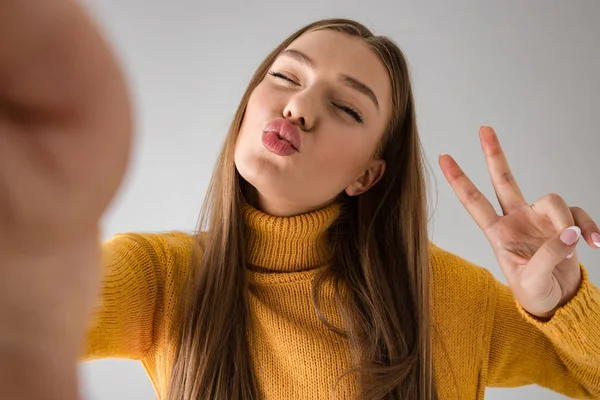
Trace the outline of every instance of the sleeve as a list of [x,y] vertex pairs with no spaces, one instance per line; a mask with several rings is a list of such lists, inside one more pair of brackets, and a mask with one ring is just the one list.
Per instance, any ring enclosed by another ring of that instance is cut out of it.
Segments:
[[582,283],[580,289],[571,301],[559,309],[549,321],[542,321],[527,313],[515,300],[509,287],[498,281],[488,272],[492,281],[491,302],[495,304],[489,342],[489,353],[487,363],[487,387],[512,387],[536,384],[572,398],[585,399],[600,399],[600,290],[590,282],[584,267],[582,265]]
[[155,250],[143,236],[138,234],[121,234],[113,237],[102,245],[102,255],[103,281],[98,305],[95,309],[91,319],[80,361],[88,361],[101,358],[120,358],[140,360],[152,345],[155,308],[158,301],[159,263]]

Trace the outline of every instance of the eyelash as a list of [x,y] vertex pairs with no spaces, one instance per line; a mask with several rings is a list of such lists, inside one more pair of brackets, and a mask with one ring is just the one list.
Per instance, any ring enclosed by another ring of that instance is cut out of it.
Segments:
[[286,76],[278,72],[273,71],[269,71],[269,75],[274,76],[272,77],[280,78],[296,85],[298,85],[299,84]]
[[[343,106],[333,103],[334,106],[346,113],[350,116],[357,122],[362,124],[364,121],[362,117],[358,111],[353,108],[349,106]],[[268,74],[276,78],[279,78],[289,82],[295,85],[299,85],[298,83],[284,75],[278,72],[273,71],[269,71]]]
[[352,117],[359,123],[363,123],[364,122],[362,116],[353,108],[349,106],[342,106],[334,104],[337,107],[348,114]]

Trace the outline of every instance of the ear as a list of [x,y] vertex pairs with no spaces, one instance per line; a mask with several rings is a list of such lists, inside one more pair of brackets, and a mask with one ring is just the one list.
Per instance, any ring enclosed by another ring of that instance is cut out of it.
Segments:
[[368,168],[349,185],[344,191],[350,196],[356,196],[365,192],[375,185],[382,177],[385,171],[386,165],[385,161],[382,159],[375,159],[370,161]]

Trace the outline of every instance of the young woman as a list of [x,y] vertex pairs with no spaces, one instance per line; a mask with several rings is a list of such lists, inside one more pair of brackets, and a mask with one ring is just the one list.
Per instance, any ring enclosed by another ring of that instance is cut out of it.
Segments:
[[[570,207],[557,195],[548,195],[529,205],[523,198],[492,128],[482,126],[479,136],[503,215],[499,216],[449,155],[440,155],[439,164],[457,195],[490,242],[510,286],[501,285],[489,272],[428,242],[423,164],[408,69],[403,54],[389,38],[375,36],[359,23],[342,19],[318,21],[297,31],[275,48],[258,68],[241,101],[218,161],[197,233],[119,234],[99,248],[96,232],[101,214],[114,194],[124,172],[131,139],[130,109],[122,78],[112,55],[82,11],[68,0],[45,0],[40,14],[41,0],[5,0],[0,6],[0,86],[3,109],[0,131],[0,221],[0,353],[0,381],[9,398],[68,399],[76,398],[76,361],[119,356],[142,361],[161,399],[425,399],[482,399],[487,386],[508,387],[535,383],[575,398],[600,398],[600,292],[589,280],[574,250],[581,235],[590,247],[600,247],[599,228],[582,208]],[[101,258],[102,279],[93,271]]]

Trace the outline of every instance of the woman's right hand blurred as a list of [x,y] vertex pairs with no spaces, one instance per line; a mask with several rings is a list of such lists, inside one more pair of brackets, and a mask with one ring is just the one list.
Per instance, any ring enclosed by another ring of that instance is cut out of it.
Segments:
[[131,109],[124,78],[113,53],[83,9],[73,0],[0,0],[0,350],[21,345],[42,350],[57,343],[73,346],[68,351],[77,352],[90,310],[95,302],[100,283],[98,223],[120,185],[127,167],[132,139]]

